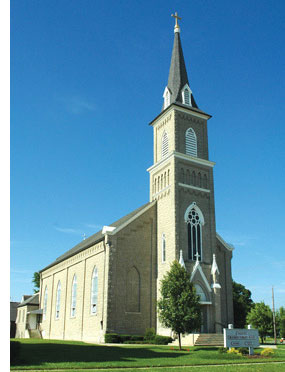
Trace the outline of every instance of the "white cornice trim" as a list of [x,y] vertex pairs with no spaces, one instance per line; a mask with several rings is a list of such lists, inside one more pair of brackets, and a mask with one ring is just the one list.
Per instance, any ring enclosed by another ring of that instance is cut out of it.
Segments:
[[212,305],[212,302],[210,301],[200,301],[199,304],[202,305]]
[[210,193],[210,190],[209,189],[205,189],[198,187],[182,183],[178,183],[178,185],[182,187],[189,188],[199,191]]
[[[108,235],[113,235],[117,233],[132,222],[144,213],[153,206],[154,202],[155,201],[151,202],[150,203],[150,204],[131,218],[121,225],[113,230],[114,231],[109,231],[104,234],[105,236]],[[110,227],[112,227],[111,225]]]
[[219,240],[222,245],[230,251],[232,251],[236,248],[232,245],[230,245],[226,242],[225,241],[216,231],[216,236],[218,240]]
[[167,156],[163,158],[159,161],[153,165],[148,168],[147,171],[150,172],[157,167],[161,166],[164,162],[165,163],[170,160],[173,156],[173,152],[172,152],[167,155]]
[[180,153],[181,152],[171,151],[167,156],[163,158],[159,161],[153,165],[148,168],[147,171],[150,172],[154,170],[157,167],[161,166],[164,162],[169,161],[172,157],[189,161],[195,164],[203,165],[204,166],[213,168],[216,163],[208,160],[203,159]]
[[174,151],[173,152],[174,156],[181,159],[185,160],[190,161],[197,164],[202,165],[213,168],[216,163],[205,159],[199,158],[194,157],[189,155]]
[[[192,111],[191,109],[191,115],[196,116],[196,117],[208,120],[211,116],[207,114],[203,114],[195,111],[194,110]],[[175,109],[184,113],[188,113],[189,115],[189,109],[176,105],[175,108]],[[189,106],[190,109],[193,106]]]
[[163,189],[156,193],[151,196],[154,198],[167,190],[171,188],[171,185],[169,185],[163,188]]

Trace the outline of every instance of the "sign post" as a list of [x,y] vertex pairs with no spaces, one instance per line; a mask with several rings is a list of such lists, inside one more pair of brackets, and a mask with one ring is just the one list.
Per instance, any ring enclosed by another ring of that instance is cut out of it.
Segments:
[[254,348],[259,347],[259,337],[258,330],[254,329],[253,330],[249,324],[248,329],[234,329],[232,325],[228,325],[229,328],[224,328],[224,347],[233,348],[245,347],[249,348],[249,355],[253,355],[254,353]]

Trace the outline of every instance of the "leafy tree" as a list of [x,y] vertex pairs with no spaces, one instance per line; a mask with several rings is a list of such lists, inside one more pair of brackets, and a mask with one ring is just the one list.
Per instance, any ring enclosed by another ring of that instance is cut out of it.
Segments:
[[242,285],[234,281],[232,282],[233,288],[233,300],[234,320],[234,324],[235,328],[245,328],[246,324],[246,318],[253,306],[253,301],[251,298],[251,292]]
[[267,305],[263,302],[259,303],[255,303],[253,308],[251,310],[247,317],[247,323],[252,325],[253,327],[258,329],[259,333],[259,336],[261,337],[261,341],[263,344],[265,339],[268,334],[272,333],[272,327],[273,323],[272,312],[269,306]]
[[35,272],[33,275],[32,283],[34,283],[34,293],[37,293],[39,291],[40,287],[40,274],[39,272]]
[[171,266],[170,271],[166,274],[161,282],[161,298],[158,302],[159,318],[163,326],[170,328],[176,333],[178,334],[179,344],[179,348],[181,351],[181,334],[190,333],[200,328],[201,322],[201,313],[199,301],[199,297],[196,293],[196,290],[194,286],[190,281],[190,276],[184,268],[175,260]]
[[285,309],[284,307],[280,307],[278,311],[276,311],[276,323],[277,333],[279,336],[284,338],[285,336]]

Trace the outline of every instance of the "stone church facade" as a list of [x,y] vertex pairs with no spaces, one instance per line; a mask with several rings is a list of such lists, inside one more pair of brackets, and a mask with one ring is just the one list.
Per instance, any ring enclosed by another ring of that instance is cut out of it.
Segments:
[[179,24],[175,23],[174,40],[168,83],[164,91],[164,99],[162,111],[150,124],[153,129],[154,147],[154,163],[148,170],[150,177],[150,201],[146,204],[88,238],[61,256],[41,271],[40,306],[42,317],[39,327],[43,338],[104,342],[104,333],[111,332],[130,334],[144,334],[146,328],[155,327],[157,334],[170,335],[170,330],[163,328],[158,320],[157,301],[160,296],[160,282],[174,260],[178,260],[188,271],[200,297],[202,320],[201,333],[221,333],[223,328],[233,321],[232,277],[231,270],[232,246],[227,243],[216,233],[213,171],[214,163],[208,159],[208,146],[207,123],[211,116],[199,109],[190,88],[181,45]]

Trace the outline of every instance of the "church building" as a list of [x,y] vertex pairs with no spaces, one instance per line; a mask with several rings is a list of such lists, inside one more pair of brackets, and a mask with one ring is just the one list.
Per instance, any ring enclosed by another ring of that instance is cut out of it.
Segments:
[[191,89],[183,55],[177,12],[175,16],[174,41],[167,85],[164,90],[162,111],[151,121],[150,125],[153,129],[153,164],[148,168],[150,183],[150,195],[149,202],[113,223],[103,227],[101,231],[85,239],[40,271],[39,309],[43,313],[38,327],[41,337],[49,339],[78,340],[93,342],[104,342],[104,333],[135,334],[144,334],[147,328],[154,327],[159,335],[171,335],[171,331],[162,327],[158,318],[157,301],[160,297],[160,282],[169,269],[174,260],[178,260],[188,271],[200,297],[202,320],[200,333],[222,333],[223,328],[233,321],[233,308],[231,263],[233,247],[225,242],[216,231],[213,170],[215,163],[209,160],[207,124],[211,116],[199,108]]

